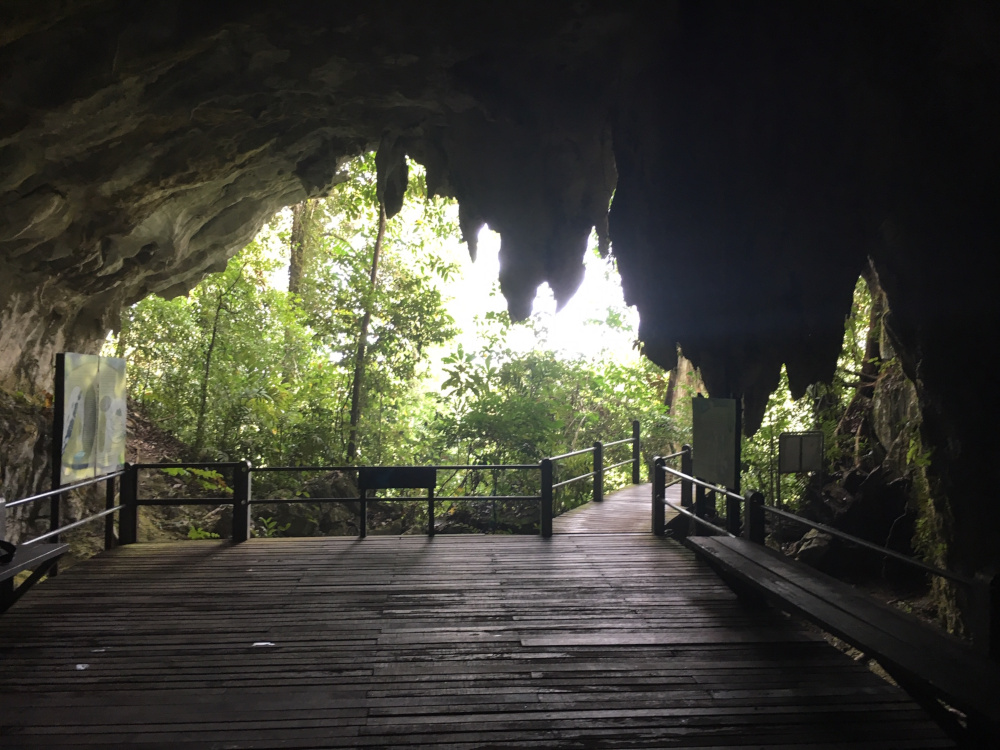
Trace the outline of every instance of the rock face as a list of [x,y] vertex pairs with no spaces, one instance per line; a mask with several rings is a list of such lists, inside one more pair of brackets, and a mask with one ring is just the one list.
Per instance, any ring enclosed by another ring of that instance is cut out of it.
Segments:
[[[237,2],[42,0],[6,4],[0,24],[0,387],[36,392],[49,387],[55,351],[94,351],[123,306],[151,292],[177,295],[223,264],[275,209],[328,190],[345,158],[378,147],[386,205],[397,201],[404,153],[426,165],[430,190],[458,198],[469,248],[484,221],[502,233],[501,283],[515,318],[526,314],[537,284],[547,280],[563,301],[577,288],[589,231],[614,244],[628,300],[639,307],[647,353],[662,366],[673,366],[677,343],[701,371],[710,393],[743,397],[748,429],[755,428],[784,361],[795,393],[832,373],[853,285],[868,255],[872,256],[892,304],[895,343],[924,404],[924,430],[938,449],[934,465],[955,501],[958,566],[972,570],[995,558],[1000,510],[964,491],[999,446],[985,422],[1000,410],[997,390],[975,356],[992,348],[1000,304],[993,288],[997,268],[1000,105],[1000,10],[995,3],[748,3],[740,1],[479,3]],[[960,384],[953,373],[956,358],[966,364]]]
[[50,382],[53,353],[66,348],[91,349],[117,322],[120,308],[154,291],[167,297],[185,292],[207,273],[221,268],[276,209],[330,189],[344,160],[378,146],[390,214],[408,153],[426,165],[431,191],[461,198],[462,225],[471,243],[485,221],[503,234],[502,286],[515,316],[526,317],[537,286],[548,279],[561,301],[572,295],[582,277],[582,251],[594,225],[607,243],[607,210],[615,183],[609,111],[632,15],[604,9],[583,15],[566,2],[544,12],[515,4],[486,18],[469,10],[353,3],[213,3],[210,10],[186,2],[159,2],[136,8],[127,3],[81,3],[12,13],[0,37],[3,118],[0,127],[0,264],[0,386],[29,388]]

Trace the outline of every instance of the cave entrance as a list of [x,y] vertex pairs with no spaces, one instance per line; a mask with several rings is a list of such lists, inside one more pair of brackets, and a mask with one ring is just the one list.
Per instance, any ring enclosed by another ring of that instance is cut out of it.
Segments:
[[[120,335],[109,340],[106,352],[129,360],[129,389],[139,413],[185,446],[172,459],[248,461],[255,467],[320,466],[531,466],[524,474],[485,470],[443,475],[442,495],[527,499],[522,502],[440,504],[438,533],[539,533],[540,460],[606,441],[602,495],[629,483],[633,418],[653,426],[662,415],[669,376],[638,353],[638,313],[624,302],[614,255],[603,255],[595,232],[579,263],[583,280],[576,296],[559,309],[555,291],[543,283],[535,291],[535,310],[526,322],[513,323],[497,280],[505,260],[500,236],[484,227],[475,233],[476,261],[472,260],[456,202],[429,196],[422,166],[407,160],[407,182],[398,211],[391,220],[383,210],[376,157],[370,154],[343,164],[343,178],[327,197],[306,200],[277,212],[247,246],[185,295],[169,299],[151,296],[124,311]],[[299,512],[260,503],[253,528],[264,535],[350,535],[355,529],[351,515]],[[254,497],[353,495],[316,473],[293,478],[274,474],[254,478]],[[371,534],[423,533],[428,519],[404,502],[373,506]],[[554,498],[563,512],[593,498],[585,482],[556,488]],[[594,472],[590,456],[558,461],[559,481]],[[670,442],[684,442],[661,428],[642,437],[652,452],[668,453]],[[212,518],[191,517],[191,529],[227,534]],[[649,529],[648,519],[629,528]]]

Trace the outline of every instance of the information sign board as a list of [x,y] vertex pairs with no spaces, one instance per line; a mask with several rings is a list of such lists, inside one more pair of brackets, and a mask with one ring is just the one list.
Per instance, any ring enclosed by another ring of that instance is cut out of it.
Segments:
[[823,470],[824,444],[824,434],[820,431],[809,431],[811,432],[783,433],[779,435],[779,473],[819,472]]
[[693,469],[695,476],[706,481],[733,489],[738,489],[738,471],[739,441],[737,411],[737,401],[733,399],[696,397],[692,399]]
[[125,359],[70,353],[59,353],[56,364],[55,414],[55,459],[59,469],[59,484],[63,485],[115,472],[124,467],[125,457],[127,405],[126,400]]

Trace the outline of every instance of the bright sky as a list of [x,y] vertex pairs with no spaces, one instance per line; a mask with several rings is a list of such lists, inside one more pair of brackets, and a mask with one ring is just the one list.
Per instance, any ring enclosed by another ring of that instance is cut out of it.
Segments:
[[[583,356],[587,358],[612,357],[617,361],[634,361],[639,358],[633,346],[638,324],[638,312],[624,303],[619,276],[612,260],[604,260],[592,249],[586,253],[584,281],[574,297],[557,314],[555,300],[547,283],[541,286],[534,301],[533,315],[536,319],[535,328],[548,330],[547,341],[539,343],[530,325],[516,326],[507,343],[515,350],[527,351],[537,347],[551,349],[569,357]],[[451,298],[447,308],[464,334],[459,339],[467,350],[479,348],[473,319],[489,311],[506,310],[506,303],[498,289],[500,235],[485,227],[479,234],[477,261],[473,264],[464,243],[460,244],[452,259],[461,266],[460,277],[448,283],[443,291]],[[609,308],[626,322],[630,330],[621,330],[594,323],[608,320]]]
[[[516,351],[526,352],[536,348],[552,350],[568,358],[611,358],[622,363],[635,362],[640,358],[633,346],[639,319],[636,309],[625,305],[617,270],[612,259],[601,259],[596,250],[596,239],[592,234],[590,246],[584,258],[585,276],[580,288],[564,308],[557,313],[555,300],[547,283],[540,286],[533,307],[534,326],[516,325],[508,337],[507,345]],[[448,310],[462,334],[456,339],[467,351],[476,352],[480,347],[475,319],[489,312],[506,310],[506,303],[498,289],[500,235],[486,227],[480,230],[476,263],[471,262],[466,244],[455,236],[436,248],[444,260],[457,264],[460,271],[441,288]],[[271,284],[280,290],[287,287],[287,250],[274,233],[272,252],[285,261],[272,273]],[[623,322],[625,329],[601,324],[608,320],[609,310]],[[290,225],[290,213],[286,211],[282,217],[287,232]],[[453,351],[454,343],[445,346],[445,352]],[[542,332],[544,339],[537,338],[535,331]],[[454,219],[457,224],[457,205]]]

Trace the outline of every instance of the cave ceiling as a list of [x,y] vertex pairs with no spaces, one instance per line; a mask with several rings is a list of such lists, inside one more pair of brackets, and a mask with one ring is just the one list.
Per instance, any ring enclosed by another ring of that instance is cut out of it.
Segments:
[[924,400],[927,422],[956,465],[981,459],[998,445],[980,415],[997,413],[996,389],[985,375],[968,374],[956,385],[952,361],[991,347],[995,338],[1000,110],[1000,10],[989,2],[756,3],[731,1],[442,3],[213,1],[17,0],[0,5],[0,386],[44,389],[50,381],[54,351],[95,349],[125,306],[151,293],[182,294],[248,242],[275,209],[330,192],[346,159],[377,148],[381,190],[390,213],[400,203],[406,155],[425,165],[429,190],[459,199],[462,229],[473,253],[476,231],[486,223],[502,235],[500,282],[514,318],[527,315],[538,284],[548,281],[560,301],[572,296],[582,277],[582,256],[591,230],[617,257],[627,301],[638,306],[645,352],[656,362],[671,367],[678,345],[701,368],[710,393],[743,398],[748,429],[755,428],[784,363],[794,392],[832,376],[854,283],[870,255],[893,306],[892,334]]

